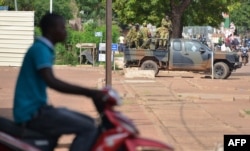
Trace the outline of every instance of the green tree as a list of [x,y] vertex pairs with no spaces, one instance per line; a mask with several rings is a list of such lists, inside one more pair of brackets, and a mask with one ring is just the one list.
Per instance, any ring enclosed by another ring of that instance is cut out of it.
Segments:
[[238,32],[244,34],[248,29],[249,31],[250,25],[250,19],[249,21],[250,15],[250,3],[248,2],[244,2],[242,3],[238,3],[238,5],[234,5],[234,8],[232,9],[230,9],[230,19],[236,26],[238,30]]
[[91,19],[98,23],[98,25],[100,25],[104,23],[105,19],[106,10],[105,9],[106,5],[105,0],[76,0],[77,3],[79,7],[81,13],[80,14],[84,22],[85,22]]
[[[25,11],[35,11],[35,25],[37,25],[39,20],[40,20],[41,16],[50,11],[50,1],[48,0],[44,1],[38,0],[17,0],[17,4],[18,10]],[[71,19],[73,16],[73,11],[71,8],[72,4],[72,0],[55,0],[57,1],[53,1],[53,12],[59,13],[67,19]],[[14,10],[14,0],[2,0],[5,5],[9,6],[10,11],[11,10]]]
[[5,5],[5,0],[0,0],[0,6]]
[[230,0],[209,0],[211,1],[203,0],[150,0],[152,1],[144,0],[137,1],[135,0],[114,0],[113,8],[118,17],[120,22],[128,24],[132,22],[136,22],[141,23],[145,20],[152,23],[157,26],[159,26],[161,20],[166,14],[170,16],[173,24],[173,28],[172,37],[180,37],[182,32],[182,27],[185,25],[206,25],[217,26],[223,19],[221,15],[222,11],[228,12],[227,6],[235,2]]
[[[53,7],[52,11],[57,13],[63,16],[64,16],[64,18],[68,20],[72,18],[73,17],[73,13],[70,6],[70,0],[55,0],[57,1],[53,1]],[[47,12],[49,12],[50,5],[50,1],[46,1],[36,0],[34,2],[35,18],[35,25],[37,25],[39,20],[40,20],[42,15],[43,15]]]
[[185,11],[191,3],[193,1],[191,0],[177,0],[179,1],[174,0],[170,0],[170,4],[171,10],[170,8],[171,16],[170,14],[173,26],[172,34],[171,37],[178,38],[176,37],[181,37],[182,29],[183,26],[182,19]]

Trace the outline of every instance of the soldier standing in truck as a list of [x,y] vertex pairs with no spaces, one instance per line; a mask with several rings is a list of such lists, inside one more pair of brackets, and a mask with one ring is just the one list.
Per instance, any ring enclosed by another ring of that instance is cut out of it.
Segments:
[[167,28],[167,32],[165,34],[167,35],[163,36],[167,38],[168,39],[164,42],[166,43],[162,45],[164,45],[164,47],[169,40],[170,36],[170,32],[172,31],[172,22],[169,17],[170,16],[166,15],[165,18],[162,19],[161,24],[165,27]]
[[135,26],[135,38],[134,36],[132,40],[135,44],[135,47],[138,48],[140,47],[142,38],[142,33],[141,35],[140,27],[139,23],[136,23]]
[[136,44],[133,43],[133,40],[136,35],[136,30],[134,25],[132,24],[128,27],[130,28],[129,31],[126,36],[126,40],[125,38],[127,46],[132,47]]
[[149,42],[150,39],[149,38],[151,37],[151,33],[149,29],[147,27],[147,23],[145,22],[144,21],[143,26],[140,30],[140,32],[143,42],[141,47],[146,49],[149,48],[149,44],[150,40]]

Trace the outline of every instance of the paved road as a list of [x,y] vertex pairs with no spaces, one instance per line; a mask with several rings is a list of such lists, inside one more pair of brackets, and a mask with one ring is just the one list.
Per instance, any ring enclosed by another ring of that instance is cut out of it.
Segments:
[[202,75],[183,72],[161,72],[155,80],[144,82],[136,82],[133,80],[128,81],[128,84],[137,94],[141,98],[145,108],[152,118],[154,122],[159,128],[164,135],[166,142],[173,144],[177,151],[210,151],[223,144],[223,134],[249,134],[250,130],[249,125],[250,123],[248,115],[244,113],[244,110],[250,110],[250,96],[249,92],[250,68],[249,66],[245,66],[231,75],[233,76],[226,80],[215,80],[206,78]]
[[[121,71],[112,72],[112,85],[120,93],[124,100],[124,105],[117,108],[133,119],[144,137],[148,137],[168,143],[175,147],[175,151],[214,151],[216,147],[223,144],[223,134],[249,134],[250,130],[249,125],[250,123],[248,115],[244,113],[244,110],[250,110],[250,90],[249,86],[250,80],[250,65],[243,67],[235,72],[228,80],[212,80],[201,75],[184,72],[160,72],[158,77],[154,79],[125,79]],[[103,68],[81,67],[56,67],[55,73],[59,78],[78,84],[95,88],[102,86],[101,82],[105,77],[105,72]],[[7,67],[0,67],[0,115],[12,118],[11,110],[15,80],[17,76],[19,68]],[[93,105],[89,99],[81,96],[65,95],[49,89],[50,102],[56,106],[64,106],[90,115],[96,118],[97,114]],[[61,144],[70,142],[73,136],[66,136],[61,139]]]

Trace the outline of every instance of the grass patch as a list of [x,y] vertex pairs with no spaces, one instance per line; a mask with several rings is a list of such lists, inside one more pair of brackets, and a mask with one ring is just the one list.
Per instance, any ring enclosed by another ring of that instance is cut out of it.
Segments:
[[245,113],[249,115],[250,115],[250,110],[244,110]]
[[124,57],[124,53],[120,52],[122,53],[116,53],[115,52],[114,57]]

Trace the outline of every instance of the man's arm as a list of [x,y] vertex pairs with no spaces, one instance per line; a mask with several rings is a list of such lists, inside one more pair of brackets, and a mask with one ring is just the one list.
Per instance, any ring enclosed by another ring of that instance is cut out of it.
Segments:
[[55,77],[51,68],[42,68],[44,69],[40,69],[39,72],[40,76],[42,77],[49,87],[58,91],[65,93],[75,94],[84,95],[92,98],[98,95],[98,93],[100,93],[102,92],[97,90],[85,88],[78,86],[67,83],[60,80]]

